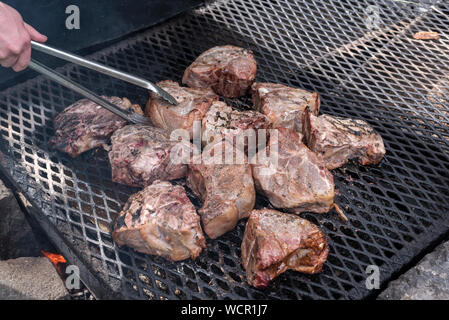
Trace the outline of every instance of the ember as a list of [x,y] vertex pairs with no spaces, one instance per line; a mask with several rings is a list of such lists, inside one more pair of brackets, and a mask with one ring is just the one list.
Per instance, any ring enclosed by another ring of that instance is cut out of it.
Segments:
[[50,260],[55,267],[56,267],[61,263],[66,263],[66,261],[64,257],[62,255],[58,254],[51,253],[41,250],[41,253]]

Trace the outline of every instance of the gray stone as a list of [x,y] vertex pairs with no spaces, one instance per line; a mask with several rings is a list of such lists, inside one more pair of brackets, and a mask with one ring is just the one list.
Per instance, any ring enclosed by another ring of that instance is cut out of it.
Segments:
[[13,193],[4,184],[0,179],[0,260],[9,259],[26,256],[39,256],[40,250],[32,230],[25,216],[21,210]]
[[386,290],[379,295],[378,299],[387,300],[449,300],[449,241],[440,245],[431,253],[427,255],[414,267],[389,284]]
[[69,299],[69,294],[65,287],[63,282],[52,264],[47,258],[41,257],[36,258],[31,257],[22,258],[0,261],[0,300],[58,300]]

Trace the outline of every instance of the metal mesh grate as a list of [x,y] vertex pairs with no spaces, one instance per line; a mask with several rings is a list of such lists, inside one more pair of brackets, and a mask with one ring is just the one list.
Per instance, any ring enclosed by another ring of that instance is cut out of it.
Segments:
[[[303,214],[306,218],[319,225],[330,237],[330,254],[322,274],[312,276],[286,271],[265,290],[257,290],[247,286],[240,262],[240,245],[244,229],[243,221],[236,229],[217,240],[208,240],[208,247],[196,261],[170,263],[161,258],[147,256],[114,245],[108,229],[110,223],[134,189],[111,182],[109,166],[105,151],[95,150],[74,159],[48,148],[48,142],[53,133],[52,120],[57,113],[81,97],[41,77],[9,89],[0,94],[0,150],[6,155],[1,167],[32,202],[38,216],[47,218],[56,229],[66,251],[80,259],[105,286],[105,292],[96,292],[100,297],[110,290],[125,298],[162,299],[170,298],[217,299],[231,298],[310,299],[357,299],[367,297],[371,292],[365,288],[366,267],[372,264],[379,265],[383,283],[431,243],[449,231],[449,217],[446,213],[449,196],[449,133],[448,28],[449,4],[438,1],[364,1],[357,0],[303,1],[234,0],[213,2],[92,56],[96,60],[155,81],[166,79],[180,80],[184,69],[198,54],[214,45],[233,44],[252,48],[259,63],[258,80],[278,82],[320,92],[322,99],[322,113],[366,119],[384,138],[387,154],[380,166],[364,167],[352,163],[334,171],[338,195],[336,200],[344,209],[350,221],[344,225],[334,214]],[[60,71],[100,94],[127,96],[134,102],[145,104],[148,93],[136,88],[69,64]],[[380,12],[379,29],[368,32],[366,22],[368,5],[376,5]],[[437,41],[419,41],[412,38],[413,33],[422,30],[438,31],[442,38]],[[248,107],[249,98],[230,102],[237,107]]]

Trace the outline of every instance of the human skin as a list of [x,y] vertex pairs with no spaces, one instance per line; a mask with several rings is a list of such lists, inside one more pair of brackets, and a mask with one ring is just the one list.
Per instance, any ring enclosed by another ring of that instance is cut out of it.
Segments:
[[20,14],[13,8],[1,2],[0,3],[0,64],[4,67],[8,68],[11,67],[16,72],[24,70],[29,64],[31,56],[31,40],[39,42],[45,42],[48,38],[41,34],[31,26],[24,22]]

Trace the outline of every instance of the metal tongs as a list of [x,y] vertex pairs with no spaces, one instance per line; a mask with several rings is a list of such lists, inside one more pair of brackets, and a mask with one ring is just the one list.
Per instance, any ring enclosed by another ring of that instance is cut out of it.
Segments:
[[[68,52],[63,51],[31,40],[32,48],[50,55],[85,67],[113,77],[136,85],[152,91],[156,93],[173,105],[177,105],[177,100],[164,90],[151,82],[133,75],[123,72]],[[124,110],[101,97],[90,90],[76,83],[65,76],[60,74],[48,67],[32,59],[28,67],[42,74],[47,76],[56,82],[82,95],[131,123],[137,124],[141,123],[146,124],[150,123],[148,118],[133,112]]]

